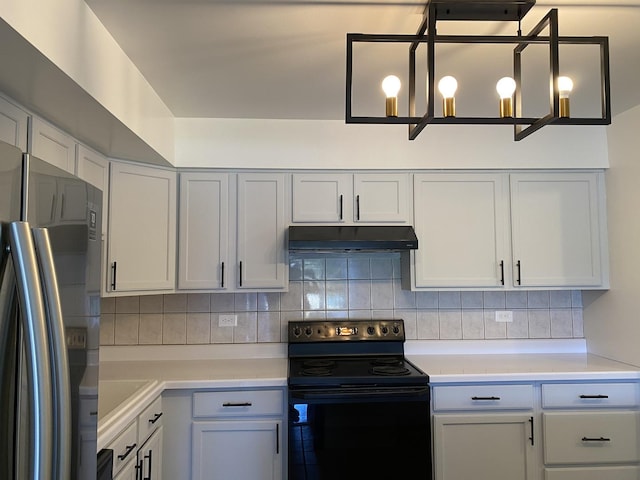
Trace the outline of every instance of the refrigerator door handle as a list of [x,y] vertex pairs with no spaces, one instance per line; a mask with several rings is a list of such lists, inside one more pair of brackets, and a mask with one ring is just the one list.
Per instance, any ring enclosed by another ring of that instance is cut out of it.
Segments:
[[9,242],[16,278],[16,283],[23,327],[28,381],[33,396],[28,400],[32,420],[31,430],[33,450],[28,457],[31,463],[29,480],[38,480],[50,477],[52,472],[52,441],[53,435],[51,370],[50,365],[45,310],[32,235],[27,222],[12,222],[9,231]]
[[62,480],[70,478],[71,426],[71,393],[68,358],[65,337],[65,332],[57,279],[48,231],[44,228],[33,228],[33,237],[43,290],[49,338],[49,351],[51,363],[51,377],[53,393],[53,473],[53,479]]

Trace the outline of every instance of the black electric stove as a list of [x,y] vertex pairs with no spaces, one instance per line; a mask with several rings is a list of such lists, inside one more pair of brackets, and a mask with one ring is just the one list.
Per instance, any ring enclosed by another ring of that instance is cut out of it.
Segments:
[[[387,480],[391,478],[412,478],[426,480],[432,479],[429,376],[404,357],[405,330],[403,320],[335,320],[290,322],[288,329],[288,349],[289,363],[288,384],[289,422],[288,433],[289,459],[288,480],[337,480],[359,478],[371,480]],[[402,462],[385,460],[403,458]]]

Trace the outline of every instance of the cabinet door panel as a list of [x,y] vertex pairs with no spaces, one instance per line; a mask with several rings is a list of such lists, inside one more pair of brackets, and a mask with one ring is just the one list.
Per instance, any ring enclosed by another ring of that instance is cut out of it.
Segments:
[[27,140],[28,118],[28,114],[16,106],[0,97],[0,141],[13,145],[19,148],[23,151],[27,151]]
[[111,166],[111,180],[109,228],[109,266],[112,270],[116,261],[116,291],[170,290],[174,288],[175,278],[175,236],[176,188],[175,173],[170,171],[113,162]]
[[532,174],[511,174],[511,189],[513,254],[516,284],[523,286],[565,286],[570,287],[602,285],[600,230],[600,211],[598,178],[596,173],[538,173]]
[[533,447],[529,439],[531,432],[530,416],[525,414],[501,414],[499,415],[434,415],[434,448],[436,480],[458,480],[463,479],[486,480],[506,479],[513,480],[534,480]]
[[228,259],[228,175],[207,173],[181,173],[180,178],[180,195],[179,266],[178,289],[221,289],[229,287],[224,276],[229,277],[229,271],[225,272],[224,266],[231,268]]
[[274,480],[282,478],[281,439],[281,422],[275,421],[222,421],[218,422],[194,422],[192,444],[193,448],[192,457],[192,474],[194,480],[217,479],[252,480]]
[[410,192],[409,174],[375,174],[355,174],[354,179],[354,201],[355,221],[360,222],[405,223],[411,221]]
[[640,479],[640,468],[635,466],[626,466],[594,467],[590,466],[588,467],[562,468],[553,468],[545,469],[545,480],[636,480]]
[[471,287],[502,286],[503,270],[500,263],[505,260],[506,236],[505,200],[504,196],[506,179],[503,175],[483,174],[423,174],[414,176],[415,218],[415,227],[420,247],[415,253],[415,287]]
[[292,222],[347,222],[352,220],[352,197],[353,191],[351,174],[292,174]]
[[30,143],[30,153],[36,157],[54,165],[70,173],[75,174],[75,143],[72,138],[59,130],[34,116],[32,120]]
[[284,174],[238,174],[238,238],[237,249],[238,271],[238,288],[286,288],[287,278],[287,271],[285,263],[285,199]]

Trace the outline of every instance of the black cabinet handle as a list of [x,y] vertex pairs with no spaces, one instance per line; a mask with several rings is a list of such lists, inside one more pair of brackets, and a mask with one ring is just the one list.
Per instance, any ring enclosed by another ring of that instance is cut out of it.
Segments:
[[521,263],[519,259],[516,264],[517,268],[517,284],[520,285],[521,285]]
[[584,399],[606,399],[610,397],[607,395],[597,394],[599,395],[580,395],[579,398]]
[[134,444],[126,446],[126,450],[124,454],[118,455],[118,459],[122,461],[127,458],[132,451],[136,448],[137,444],[135,442]]
[[339,219],[342,220],[343,220],[343,194],[339,195]]
[[503,286],[505,284],[504,275],[504,261],[502,260],[501,259],[500,264],[501,276],[500,281]]
[[530,442],[533,447],[534,443],[534,419],[532,415],[529,420],[531,429],[531,435],[529,438]]
[[148,476],[144,477],[143,476],[143,480],[151,480],[152,478],[152,450],[149,450],[148,455],[144,455],[144,460],[148,459],[149,463],[148,470]]
[[117,267],[117,263],[115,260],[112,264],[112,280],[111,287],[114,292],[116,289],[116,279]]
[[135,479],[138,480],[143,480],[143,460],[141,460],[135,464]]
[[583,442],[610,442],[611,440],[612,439],[604,437],[594,438],[588,437],[584,437],[580,440]]
[[279,432],[279,425],[280,424],[276,423],[276,454],[279,454],[280,447]]
[[241,287],[243,282],[242,273],[242,261],[240,261],[239,264],[239,286]]
[[358,194],[356,197],[356,216],[357,220],[360,220],[360,197]]
[[226,407],[245,407],[252,406],[252,403],[250,402],[241,402],[237,403],[231,402],[226,402],[221,406]]
[[154,424],[158,421],[161,416],[162,418],[163,412],[158,413],[154,414],[154,417],[148,420],[149,423]]
[[474,396],[470,398],[475,401],[495,401],[500,400],[500,397],[492,396],[484,397]]
[[224,288],[224,262],[221,262],[221,285],[220,283],[221,288]]

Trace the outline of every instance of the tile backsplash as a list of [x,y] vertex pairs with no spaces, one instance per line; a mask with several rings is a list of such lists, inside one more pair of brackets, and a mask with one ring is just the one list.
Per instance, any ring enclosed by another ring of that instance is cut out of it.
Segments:
[[[289,291],[268,293],[188,293],[102,298],[100,340],[102,345],[148,345],[286,342],[287,322],[292,320],[335,318],[399,318],[404,319],[407,339],[443,340],[583,338],[582,303],[581,291],[465,291],[411,292],[401,288],[399,254],[356,254],[291,258]],[[237,327],[219,327],[219,315],[237,315]],[[508,323],[495,322],[495,313],[499,310],[513,311],[513,321]]]

